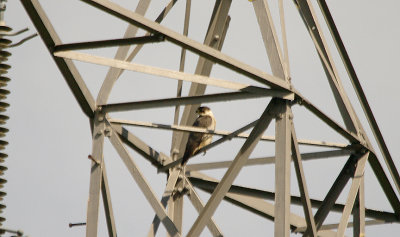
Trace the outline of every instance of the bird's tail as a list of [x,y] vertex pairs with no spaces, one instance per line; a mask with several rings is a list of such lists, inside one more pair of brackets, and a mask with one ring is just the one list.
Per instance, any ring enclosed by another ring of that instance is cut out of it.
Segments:
[[190,157],[191,157],[189,152],[187,151],[186,150],[182,158],[176,160],[170,163],[169,163],[162,167],[158,169],[158,172],[163,172],[171,168],[176,166],[180,163],[183,167],[187,162]]
[[183,157],[182,158],[181,165],[184,166],[187,162],[189,158],[189,155],[185,153]]

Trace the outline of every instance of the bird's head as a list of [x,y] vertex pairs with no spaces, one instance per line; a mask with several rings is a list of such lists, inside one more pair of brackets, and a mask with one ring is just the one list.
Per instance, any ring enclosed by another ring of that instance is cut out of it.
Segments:
[[212,115],[212,112],[210,108],[205,106],[203,106],[199,107],[196,111],[196,112],[199,116]]

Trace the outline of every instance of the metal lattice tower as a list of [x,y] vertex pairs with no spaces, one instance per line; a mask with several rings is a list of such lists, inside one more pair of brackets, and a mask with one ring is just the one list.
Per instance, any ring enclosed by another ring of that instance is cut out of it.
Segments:
[[[86,3],[129,24],[126,34],[119,39],[63,44],[41,6],[37,0],[21,0],[23,5],[68,84],[85,115],[90,118],[93,137],[92,154],[88,157],[92,160],[86,228],[86,237],[97,236],[100,200],[102,194],[109,236],[117,236],[107,175],[103,155],[104,141],[108,138],[156,214],[148,236],[155,236],[161,222],[170,236],[199,236],[206,226],[214,237],[224,235],[212,217],[221,202],[225,200],[273,221],[275,236],[289,236],[291,231],[308,236],[344,236],[346,229],[352,225],[354,236],[364,236],[366,223],[399,222],[400,202],[398,197],[400,190],[400,177],[376,122],[325,1],[318,0],[318,4],[364,112],[386,165],[383,167],[344,89],[313,6],[309,0],[293,0],[308,31],[324,70],[344,125],[337,122],[298,91],[293,85],[289,68],[289,59],[283,10],[283,0],[279,1],[280,24],[275,23],[266,0],[251,1],[265,48],[268,56],[271,74],[247,64],[245,59],[235,59],[221,52],[225,39],[229,37],[230,9],[232,0],[216,0],[204,41],[200,43],[187,37],[188,33],[191,0],[187,0],[183,33],[178,33],[161,24],[177,1],[171,0],[154,21],[144,17],[151,0],[140,0],[135,11],[128,10],[110,1],[102,0],[81,0]],[[238,100],[251,98],[270,98],[257,119],[230,132],[217,130],[213,131],[191,127],[198,104]],[[109,103],[108,99],[114,85],[124,70],[138,72],[158,77],[178,80],[178,89],[175,97],[162,99],[121,103]],[[225,161],[196,164],[190,164],[183,168],[178,165],[186,144],[188,132],[214,133],[218,138],[202,150],[208,150],[238,137],[246,139],[234,157],[227,157]],[[346,161],[323,200],[313,199],[309,194],[303,160],[347,156]],[[298,139],[296,134],[295,117],[292,107],[301,105],[347,141],[343,144]],[[143,46],[152,43],[163,44],[168,42],[182,48],[179,71],[138,64],[132,62]],[[275,190],[271,192],[233,183],[244,166],[275,164]],[[366,208],[364,201],[364,169],[369,163],[393,211],[387,212]],[[117,112],[162,107],[175,107],[174,124],[168,125],[126,120],[115,117]],[[156,144],[148,144],[125,127],[136,126],[173,130],[171,152],[167,155],[153,148]],[[73,60],[110,67],[96,100],[91,95]],[[128,148],[132,148],[155,167],[158,172],[167,173],[168,179],[164,193],[160,200],[130,154]],[[183,211],[183,199],[186,195],[199,214],[188,233],[182,233]],[[211,77],[211,71],[215,63],[253,82],[248,84]],[[275,143],[273,157],[249,158],[259,142],[266,140]],[[114,58],[96,56],[79,50],[83,50],[119,46]],[[184,72],[186,49],[199,56],[194,74]],[[291,195],[290,182],[292,161],[300,195]],[[221,179],[212,178],[200,170],[226,168]],[[341,213],[340,221],[335,225],[326,225],[325,220],[331,212]],[[301,153],[300,145],[322,147],[323,151]],[[350,186],[345,204],[338,204],[337,200],[349,182]],[[205,94],[207,86],[222,88],[230,92]],[[182,82],[191,82],[189,96],[182,96]],[[291,204],[301,206],[304,211],[302,217],[291,212]],[[196,188],[212,194],[203,204]],[[268,127],[275,127],[275,136],[271,137],[264,134]],[[144,36],[136,37],[139,28],[147,32]],[[385,176],[384,167],[389,170],[391,176]],[[179,106],[185,106],[180,117]],[[312,207],[318,210],[313,215]],[[251,130],[250,134],[243,134],[247,130]],[[353,223],[349,220],[353,214]]]

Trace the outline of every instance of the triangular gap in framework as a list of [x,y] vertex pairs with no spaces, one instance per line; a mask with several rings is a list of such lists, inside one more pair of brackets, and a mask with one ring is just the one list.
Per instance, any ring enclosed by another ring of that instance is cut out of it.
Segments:
[[[110,6],[114,7],[118,7],[116,5],[112,4],[110,4]],[[183,40],[185,45],[186,43],[190,44],[192,43],[187,42],[184,40]],[[166,29],[161,27],[160,30],[163,31]],[[172,32],[166,32],[166,34],[170,34]],[[125,10],[121,9],[123,13]],[[97,3],[96,3],[92,5],[97,5]],[[173,37],[176,37],[174,36],[170,35]],[[204,49],[200,49],[200,51],[202,50]],[[237,69],[240,70],[242,69]],[[218,55],[217,57],[219,57]]]
[[[130,233],[137,232],[137,227],[150,224],[154,216],[154,211],[149,211],[150,205],[135,180],[133,179],[126,166],[108,139],[107,138],[105,144],[104,157],[111,196],[114,217],[117,223],[117,231],[118,235],[124,235]],[[147,161],[144,161],[141,155],[129,148],[124,144],[139,169],[155,192],[158,199],[161,199],[161,195],[164,188],[165,178],[151,172],[154,169],[148,167]],[[102,201],[99,208],[104,209]],[[142,235],[148,234],[145,229]],[[122,220],[124,220],[131,220],[128,222]],[[136,214],[140,212],[140,216]]]
[[351,132],[356,133],[358,128],[357,116],[353,110],[351,103],[348,99],[346,93],[342,87],[336,68],[333,61],[331,61],[331,55],[329,51],[329,46],[325,44],[326,42],[319,26],[319,23],[313,19],[313,9],[306,1],[298,2],[298,8],[299,12],[302,17],[304,23],[309,32],[312,41],[314,42],[315,48],[318,53],[320,61],[327,77],[328,81],[333,93],[344,122],[346,126]]
[[287,29],[289,49],[290,68],[291,72],[292,82],[296,90],[305,96],[310,101],[317,106],[323,109],[326,114],[335,119],[338,124],[344,126],[343,120],[341,117],[331,89],[322,66],[316,68],[314,64],[321,64],[318,54],[312,41],[296,9],[292,9],[293,4],[289,4],[289,8],[287,10],[291,13],[295,13],[290,16],[296,16],[295,20],[291,17],[287,17]]
[[[253,67],[272,75],[271,70],[270,63],[266,53],[256,16],[254,13],[253,4],[245,1],[232,1],[232,5],[229,14],[231,18],[228,30],[221,52],[222,52]],[[224,77],[229,78],[230,76],[226,77],[226,71],[226,67],[216,64],[214,66],[212,75],[222,75],[216,77]],[[240,78],[249,79],[245,76],[239,74],[234,80],[240,80]],[[250,80],[251,84],[256,83],[255,81]],[[236,73],[231,70],[227,69],[232,73]],[[239,16],[247,16],[243,18]],[[246,80],[247,84],[250,81]]]
[[[399,185],[400,181],[400,177],[389,151],[386,145],[378,125],[375,119],[372,111],[369,105],[359,80],[344,46],[342,40],[333,20],[332,16],[327,5],[325,1],[320,0],[318,3],[322,14],[324,15],[325,21],[328,27],[335,42],[338,52],[341,57],[348,74],[348,77],[353,85],[354,91],[353,91],[359,99],[359,104],[362,108],[365,116],[369,124],[369,128],[374,135],[375,140],[379,147],[379,149],[385,161],[385,170],[389,170],[390,173],[391,183],[394,183],[397,193],[391,196],[398,196],[400,191]],[[400,213],[400,210],[398,204],[395,212]],[[383,172],[378,170],[378,173],[385,173]],[[389,186],[384,184],[380,184],[383,186]],[[378,168],[373,167],[375,171]],[[368,140],[366,144],[369,144]],[[362,134],[365,136],[367,134]],[[394,199],[398,199],[397,197]]]
[[[123,161],[131,176],[139,187],[141,192],[137,192],[143,194],[149,204],[157,215],[162,217],[162,223],[167,229],[169,233],[175,236],[180,236],[177,227],[168,216],[166,210],[161,203],[161,194],[165,187],[159,188],[162,190],[160,193],[156,193],[154,189],[152,189],[152,185],[155,185],[141,172],[140,168],[135,160],[130,153],[123,141],[119,137],[115,129],[109,135],[109,139],[115,149]],[[160,185],[159,181],[156,183]],[[150,223],[153,218],[151,218]]]
[[[386,195],[390,200],[392,206],[398,214],[399,211],[399,203],[397,195],[394,191],[391,184],[387,177],[384,173],[382,167],[379,163],[376,158],[369,157],[369,163],[373,166],[374,172],[379,180],[380,180],[381,186],[385,191]],[[354,121],[348,121],[346,125],[351,131],[353,125],[354,125],[362,130],[361,126],[358,121],[356,113],[353,120]],[[351,103],[349,102],[347,110],[348,113],[354,112]],[[342,97],[340,98],[344,101],[348,99],[346,94],[343,90],[343,94],[337,98]],[[309,22],[309,29],[308,27],[309,32],[315,32],[315,30],[309,30],[315,27],[315,25]],[[304,4],[301,8],[305,9],[304,6],[309,2],[303,1],[298,3],[301,5]],[[321,52],[322,46],[320,45],[315,47]],[[322,56],[320,61],[327,61],[326,57]],[[315,35],[311,37],[315,39]],[[325,68],[329,68],[329,66]],[[313,33],[310,34],[313,35]],[[360,132],[363,133],[363,131]]]
[[[381,170],[381,165],[376,162],[376,158],[372,158],[371,156],[375,156],[375,155],[371,153],[369,160],[370,164],[372,165],[375,173],[379,180],[380,178],[381,185],[384,189],[386,193],[388,198],[390,198],[390,201],[393,207],[398,214],[399,211],[399,203],[397,195],[393,190],[393,189],[391,185],[388,181],[386,176]],[[354,121],[348,121],[346,125],[350,130],[352,130],[351,126],[355,125],[356,129],[361,129],[361,133],[363,133],[361,126],[357,118],[356,114],[353,120]],[[347,110],[350,115],[351,113],[352,112],[356,112],[352,110],[350,102]],[[343,90],[342,100],[347,100],[346,95],[344,91]],[[321,56],[322,61],[326,60],[326,58],[322,57]]]
[[[110,92],[111,93],[113,85],[123,72],[122,70],[110,67],[110,68],[105,77],[102,87],[100,91],[97,99],[97,103],[102,104],[107,103]],[[114,57],[116,59],[124,60],[129,62],[133,60],[140,51],[143,45],[137,45],[129,52],[131,47],[125,46],[119,47]],[[137,5],[135,12],[140,15],[145,15],[149,6],[150,2],[145,0],[140,0]],[[166,5],[163,11],[156,17],[156,22],[161,22],[169,12],[174,5],[176,1],[173,1]],[[129,24],[124,34],[124,38],[131,38],[136,36],[139,29],[137,26]],[[146,32],[145,37],[151,36],[149,32]]]
[[[312,165],[317,166],[320,168],[316,170],[313,167],[313,172],[306,172],[309,178],[306,180],[309,180],[309,187],[313,187],[320,186],[321,182],[320,178],[319,178],[317,182],[316,183],[315,175],[318,177],[327,177],[327,172],[331,172],[335,173],[337,171],[332,171],[332,167],[336,167],[339,168],[334,170],[339,170],[343,167],[343,163],[348,159],[348,155],[347,158],[344,154],[345,159],[339,158],[341,159],[334,159],[322,160],[314,161],[313,160]],[[348,193],[347,191],[351,185],[349,181],[346,186],[341,193],[336,203],[341,203],[339,202],[345,203]],[[391,214],[392,210],[393,211],[392,207],[389,208],[390,211],[385,213],[393,216],[396,214]],[[379,191],[378,192],[382,193],[383,188],[382,186],[378,186]],[[323,165],[328,168],[324,170],[320,169],[321,165]],[[375,184],[376,182],[376,176],[372,179],[369,175],[369,178],[374,180]],[[369,165],[366,165],[366,169],[371,170]],[[317,171],[324,171],[320,174],[316,173],[315,172],[319,172]],[[333,176],[335,179],[337,174],[334,174],[333,174]],[[305,169],[310,168],[307,164]],[[386,197],[386,202],[388,202],[388,197]],[[366,185],[366,189],[368,189],[368,185]],[[366,208],[369,208],[367,203]],[[313,188],[311,188],[311,190],[316,190]],[[372,211],[374,211],[374,207],[373,206]],[[313,177],[310,177],[312,173]],[[330,183],[333,182],[331,179]],[[317,197],[320,198],[321,200],[321,197]],[[317,164],[320,163],[320,165]],[[368,183],[367,180],[366,183]],[[315,183],[317,184],[312,184]],[[373,188],[374,189],[377,187]]]
[[[376,177],[372,170],[371,166],[367,165],[365,169],[365,175],[364,173],[365,181],[365,204],[366,208],[369,208],[377,210],[381,210],[389,212],[393,212],[393,209],[383,191],[383,190]],[[382,200],[386,200],[383,203]],[[380,205],[375,205],[378,204]]]
[[[292,106],[293,116],[293,122],[295,126],[298,141],[300,146],[309,144],[312,146],[307,146],[307,149],[303,150],[303,152],[308,152],[321,150],[325,150],[344,149],[351,144],[348,140],[321,119],[307,109],[303,106],[294,105]],[[307,141],[311,141],[308,143]]]

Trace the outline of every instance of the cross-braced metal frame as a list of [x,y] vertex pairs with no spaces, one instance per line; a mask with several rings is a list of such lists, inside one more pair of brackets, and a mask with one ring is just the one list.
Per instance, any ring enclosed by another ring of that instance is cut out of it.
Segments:
[[[159,24],[178,0],[171,0],[155,21],[143,17],[151,0],[140,0],[135,11],[130,11],[108,0],[81,0],[130,24],[123,38],[119,39],[63,44],[53,28],[51,23],[37,0],[20,0],[25,8],[73,93],[84,113],[90,118],[93,135],[92,159],[86,229],[86,237],[97,237],[100,194],[103,198],[109,236],[117,236],[103,153],[104,139],[109,139],[156,214],[147,236],[155,236],[161,222],[170,236],[199,236],[206,226],[214,236],[224,236],[212,217],[223,199],[273,221],[275,236],[289,236],[290,230],[307,236],[324,236],[332,235],[343,236],[347,227],[353,226],[354,236],[364,236],[366,224],[399,222],[400,204],[398,195],[400,190],[400,177],[387,148],[328,9],[324,0],[317,1],[360,102],[390,174],[387,176],[345,92],[312,5],[309,0],[293,0],[316,48],[344,123],[344,128],[292,87],[289,68],[283,8],[283,0],[279,1],[282,45],[278,39],[277,31],[266,0],[252,1],[272,71],[271,75],[224,54],[221,50],[230,22],[229,11],[232,0],[216,0],[204,43],[197,42],[187,37],[188,31],[191,1],[187,0],[183,34],[179,34]],[[195,118],[194,112],[201,103],[244,99],[261,97],[272,97],[259,119],[232,132],[210,131],[190,126]],[[124,70],[128,70],[178,80],[177,96],[173,98],[113,104],[107,102],[114,84]],[[213,133],[222,137],[201,150],[207,150],[233,138],[239,137],[247,139],[234,158],[224,162],[192,164],[182,168],[178,166],[187,140],[188,132]],[[348,156],[347,161],[323,200],[312,199],[309,194],[302,162],[309,159],[318,159],[337,156]],[[292,105],[301,104],[349,142],[342,144],[297,139],[293,122]],[[131,63],[144,43],[168,41],[182,48],[180,67],[178,71]],[[234,185],[234,180],[245,165],[275,164],[275,192]],[[156,108],[176,105],[174,125],[167,125],[123,120],[111,117],[108,113],[145,108]],[[172,149],[170,156],[159,152],[126,129],[127,125],[173,130]],[[368,161],[393,211],[386,212],[369,209],[364,206],[364,171]],[[143,156],[157,169],[168,174],[167,184],[160,202],[126,148],[131,148]],[[82,61],[110,67],[96,100],[92,96],[72,60]],[[211,70],[215,62],[263,85],[259,86],[228,81],[210,77]],[[183,198],[186,194],[199,214],[188,233],[182,233]],[[275,156],[255,159],[248,158],[260,140],[275,141]],[[119,46],[114,59],[81,53],[76,50],[111,46]],[[194,75],[183,72],[186,49],[200,55]],[[293,162],[301,196],[292,196],[290,192],[290,168]],[[220,181],[210,177],[199,170],[228,168]],[[302,144],[331,148],[322,152],[300,153],[299,148]],[[335,225],[323,225],[330,211],[341,212],[340,222]],[[351,181],[346,204],[337,204],[337,199],[349,181]],[[227,93],[204,94],[207,85],[223,88],[232,91]],[[298,216],[290,211],[290,204],[303,206],[305,216]],[[212,195],[206,203],[202,202],[195,188],[208,192]],[[189,96],[181,96],[182,81],[191,82]],[[264,136],[264,131],[275,121],[275,137]],[[135,37],[139,27],[149,32],[146,36]],[[180,105],[185,105],[180,122],[179,109]],[[136,44],[129,55],[129,47]],[[252,128],[250,134],[242,133]],[[312,208],[318,209],[314,216]],[[353,214],[353,222],[348,221]]]

